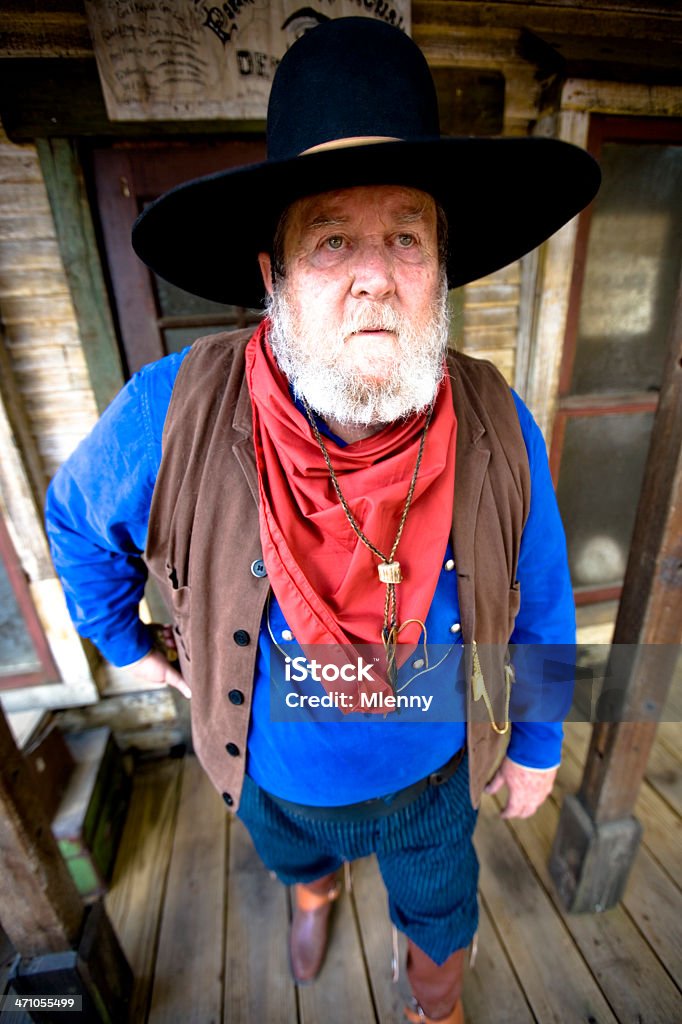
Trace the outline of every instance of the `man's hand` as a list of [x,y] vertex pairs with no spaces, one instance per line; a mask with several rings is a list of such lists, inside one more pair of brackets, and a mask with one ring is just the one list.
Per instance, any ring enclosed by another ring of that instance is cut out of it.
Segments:
[[491,781],[485,788],[485,792],[493,795],[506,783],[508,790],[508,801],[501,814],[501,818],[528,818],[534,813],[551,793],[558,768],[542,771],[526,768],[505,757],[500,767]]
[[185,698],[190,699],[192,694],[182,676],[170,662],[168,657],[163,650],[174,656],[175,644],[171,626],[152,626],[155,636],[155,643],[164,650],[154,648],[147,654],[137,661],[126,666],[126,670],[131,672],[137,678],[150,684],[159,686],[167,685],[177,689]]

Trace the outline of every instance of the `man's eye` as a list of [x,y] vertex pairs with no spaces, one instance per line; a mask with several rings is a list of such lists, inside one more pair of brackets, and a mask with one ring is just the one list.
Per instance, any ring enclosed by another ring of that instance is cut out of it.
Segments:
[[411,247],[416,244],[416,240],[413,234],[399,234],[397,238],[398,245],[403,248],[407,248]]
[[340,236],[332,236],[326,239],[326,247],[334,251],[338,251],[342,248],[344,244],[344,239]]

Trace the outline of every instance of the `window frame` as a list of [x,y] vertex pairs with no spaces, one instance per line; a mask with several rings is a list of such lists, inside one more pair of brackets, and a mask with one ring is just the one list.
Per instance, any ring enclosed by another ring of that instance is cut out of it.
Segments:
[[0,515],[0,555],[22,619],[41,668],[34,671],[0,674],[0,693],[32,686],[48,684],[60,684],[62,680],[32,598],[28,581],[3,518]]
[[[589,393],[575,394],[570,391],[576,354],[579,319],[590,231],[594,204],[590,204],[579,217],[577,230],[563,346],[559,372],[557,399],[550,449],[550,467],[555,488],[558,484],[565,437],[568,424],[571,419],[619,414],[655,413],[658,407],[658,393],[649,391],[626,391],[618,393]],[[633,142],[645,144],[673,145],[682,144],[682,123],[680,119],[619,115],[602,115],[593,113],[590,117],[586,149],[599,161],[602,147],[605,142]],[[621,599],[623,585],[574,587],[574,596],[577,606]]]
[[118,322],[122,352],[126,366],[126,376],[130,376],[144,365],[167,355],[162,331],[167,328],[180,327],[202,330],[227,326],[235,329],[254,323],[253,316],[244,310],[233,314],[178,317],[163,316],[159,308],[152,274],[134,254],[130,241],[133,224],[144,204],[182,182],[220,170],[258,162],[265,159],[265,137],[258,136],[248,140],[207,139],[162,141],[139,143],[118,143],[108,147],[94,147],[89,155],[89,166],[94,186],[94,195]]

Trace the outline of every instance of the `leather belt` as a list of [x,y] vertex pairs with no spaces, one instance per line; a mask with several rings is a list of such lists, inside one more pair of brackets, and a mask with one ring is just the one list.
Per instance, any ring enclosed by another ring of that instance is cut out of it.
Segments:
[[317,820],[351,821],[383,817],[397,812],[415,801],[427,788],[440,786],[454,776],[466,752],[466,745],[463,745],[445,765],[414,783],[392,794],[355,803],[335,806],[320,806],[299,804],[276,796],[266,791],[269,798],[283,809],[301,817]]

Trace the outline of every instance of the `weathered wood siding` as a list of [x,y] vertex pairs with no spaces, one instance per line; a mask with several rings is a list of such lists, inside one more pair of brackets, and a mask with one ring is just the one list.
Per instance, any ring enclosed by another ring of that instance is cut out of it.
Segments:
[[[519,30],[485,28],[453,24],[442,18],[442,5],[420,3],[414,13],[413,35],[432,67],[461,67],[501,73],[504,77],[505,93],[503,116],[503,132],[507,135],[528,135],[538,114],[541,90],[536,65],[520,53]],[[466,286],[455,299],[452,336],[457,348],[468,354],[491,360],[511,385],[515,382],[517,348],[523,344],[522,287],[522,263],[517,262],[492,275]]]
[[515,359],[518,335],[521,281],[521,264],[517,262],[487,277],[465,287],[462,315],[461,348],[467,354],[493,361],[511,385],[514,381]]
[[0,313],[4,325],[7,350],[16,383],[47,480],[94,424],[97,412],[82,351],[80,335],[61,260],[51,212],[35,149],[29,145],[16,145],[9,141],[0,126]]

